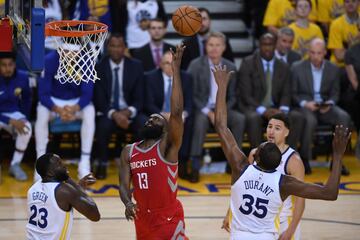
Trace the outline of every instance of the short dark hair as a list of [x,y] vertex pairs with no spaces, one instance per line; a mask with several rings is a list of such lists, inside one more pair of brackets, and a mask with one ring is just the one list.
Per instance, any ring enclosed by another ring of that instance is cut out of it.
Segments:
[[201,7],[197,9],[200,11],[198,12],[206,12],[210,19],[210,12],[207,8]]
[[51,159],[56,156],[52,153],[46,153],[38,158],[36,162],[36,167],[35,165],[36,170],[41,177],[44,178],[46,175],[50,166]]
[[286,114],[282,113],[279,113],[275,114],[271,116],[270,115],[269,122],[271,119],[275,119],[283,122],[286,128],[290,129],[290,122],[289,118]]
[[259,148],[259,158],[261,166],[265,169],[263,170],[273,170],[277,168],[280,163],[281,159],[281,153],[279,149],[275,143],[267,142]]
[[150,25],[152,21],[153,22],[162,22],[165,29],[166,27],[167,29],[167,25],[168,23],[165,19],[157,17],[155,18],[154,18],[150,20]]
[[126,41],[124,35],[118,32],[114,32],[113,33],[112,32],[106,41],[105,47],[106,45],[107,47],[109,43],[112,38],[122,38],[123,42],[124,42],[125,46],[127,46]]
[[16,59],[16,55],[15,51],[9,51],[5,52],[0,52],[0,59],[7,59],[9,58],[14,60],[15,61]]

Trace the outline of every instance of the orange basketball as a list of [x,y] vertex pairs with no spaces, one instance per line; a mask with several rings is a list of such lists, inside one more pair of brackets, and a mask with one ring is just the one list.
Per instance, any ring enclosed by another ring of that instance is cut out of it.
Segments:
[[180,35],[187,36],[191,36],[195,34],[200,30],[202,22],[202,18],[200,13],[198,9],[192,6],[186,5],[180,7],[173,13],[172,18],[172,23],[175,29]]

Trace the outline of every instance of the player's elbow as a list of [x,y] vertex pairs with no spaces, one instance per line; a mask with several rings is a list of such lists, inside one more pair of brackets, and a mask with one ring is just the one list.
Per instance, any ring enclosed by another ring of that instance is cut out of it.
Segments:
[[98,210],[96,208],[96,212],[95,210],[94,212],[90,217],[89,215],[89,220],[90,220],[94,222],[98,222],[100,220],[101,216]]

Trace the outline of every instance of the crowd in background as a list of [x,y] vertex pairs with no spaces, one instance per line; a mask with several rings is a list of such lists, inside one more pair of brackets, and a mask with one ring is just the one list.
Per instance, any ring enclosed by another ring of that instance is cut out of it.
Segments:
[[[318,124],[342,124],[359,133],[360,123],[359,109],[360,95],[358,75],[360,71],[360,16],[360,0],[270,0],[267,5],[262,1],[244,1],[249,10],[248,26],[258,39],[256,48],[252,54],[242,59],[240,67],[235,65],[233,52],[228,38],[223,34],[211,28],[211,14],[206,8],[199,8],[202,18],[202,27],[196,35],[183,39],[186,47],[182,63],[182,85],[184,93],[184,108],[183,117],[185,128],[179,159],[179,176],[193,182],[199,182],[205,136],[214,124],[214,110],[217,87],[210,69],[219,64],[226,65],[228,69],[236,71],[229,84],[227,97],[228,115],[228,125],[240,147],[245,133],[252,149],[263,141],[263,131],[269,117],[279,111],[288,114],[291,121],[291,133],[288,137],[288,144],[299,151],[307,174],[311,174],[311,168],[313,137]],[[167,117],[169,113],[172,78],[170,49],[175,47],[164,41],[167,30],[168,19],[162,1],[93,1],[79,0],[75,1],[45,0],[46,21],[66,19],[96,20],[108,24],[110,33],[96,65],[99,80],[95,83],[69,84],[60,84],[55,75],[60,59],[54,48],[53,39],[46,38],[46,57],[44,74],[37,79],[36,92],[32,92],[27,75],[22,70],[22,62],[12,53],[0,53],[0,127],[17,135],[14,154],[11,161],[10,172],[18,181],[28,179],[20,164],[32,133],[35,137],[37,158],[45,153],[49,135],[48,124],[56,119],[66,122],[82,120],[80,132],[81,144],[81,156],[78,169],[80,179],[90,172],[92,151],[98,160],[96,178],[106,179],[109,156],[108,145],[112,134],[117,133],[121,142],[125,143],[125,135],[132,132],[133,140],[141,139],[141,128],[152,113],[160,113]],[[360,140],[355,147],[356,155],[360,160]],[[36,117],[30,118],[31,106],[36,106]],[[348,176],[349,172],[344,166],[342,173]],[[98,143],[93,146],[94,137]]]

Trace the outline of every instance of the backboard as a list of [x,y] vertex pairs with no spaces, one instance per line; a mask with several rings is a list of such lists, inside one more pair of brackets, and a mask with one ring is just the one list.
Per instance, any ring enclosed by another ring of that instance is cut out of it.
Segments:
[[5,15],[10,18],[13,24],[14,31],[13,40],[18,52],[23,59],[29,70],[35,72],[41,72],[44,67],[44,61],[45,49],[44,45],[45,37],[45,11],[43,7],[42,0],[5,0]]

